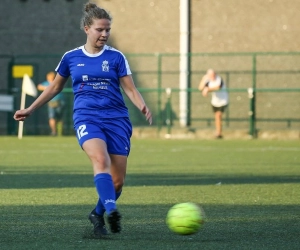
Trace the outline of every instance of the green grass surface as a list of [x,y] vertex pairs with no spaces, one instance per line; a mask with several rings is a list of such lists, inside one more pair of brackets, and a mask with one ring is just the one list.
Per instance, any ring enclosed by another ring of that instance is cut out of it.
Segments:
[[[152,139],[132,140],[132,150],[129,158],[127,179],[122,195],[118,201],[118,207],[123,216],[122,224],[123,230],[120,234],[110,235],[107,239],[99,240],[91,238],[92,226],[87,219],[89,212],[93,209],[97,199],[90,162],[73,137],[52,138],[44,137],[24,137],[21,141],[14,137],[0,137],[0,249],[129,249],[266,249],[300,249],[300,141],[274,141],[252,140],[247,141],[229,140],[206,141],[194,140],[166,140]],[[176,235],[169,231],[165,223],[165,218],[169,208],[175,204],[188,201],[200,203],[206,214],[206,222],[197,234],[186,236]]]

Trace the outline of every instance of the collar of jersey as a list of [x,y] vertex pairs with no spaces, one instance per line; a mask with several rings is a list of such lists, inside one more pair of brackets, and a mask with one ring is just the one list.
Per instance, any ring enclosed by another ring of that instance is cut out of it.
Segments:
[[89,53],[85,50],[84,46],[81,46],[81,48],[84,54],[90,57],[95,57],[99,56],[103,53],[107,46],[105,44],[103,48],[100,52],[99,52],[95,54],[91,54]]

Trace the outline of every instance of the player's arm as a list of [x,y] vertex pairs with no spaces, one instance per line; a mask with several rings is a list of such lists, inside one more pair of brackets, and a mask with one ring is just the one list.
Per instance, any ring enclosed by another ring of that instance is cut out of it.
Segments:
[[150,124],[152,124],[152,115],[150,110],[147,106],[142,96],[138,90],[137,89],[134,83],[131,75],[128,75],[120,78],[120,82],[121,86],[125,93],[134,105],[145,115],[146,119],[149,123]]
[[202,90],[206,87],[208,87],[209,79],[207,75],[204,75],[201,80],[198,86],[199,91],[204,91]]
[[16,111],[14,115],[14,119],[18,121],[23,121],[29,116],[37,109],[39,108],[50,100],[60,92],[62,91],[67,79],[57,74],[54,80],[41,94],[28,108],[21,110]]
[[211,92],[220,90],[221,86],[217,86],[213,87],[208,87],[208,92]]
[[209,80],[210,82],[208,75],[204,75],[201,80],[199,84],[198,88],[201,92],[204,97],[206,97],[209,91]]

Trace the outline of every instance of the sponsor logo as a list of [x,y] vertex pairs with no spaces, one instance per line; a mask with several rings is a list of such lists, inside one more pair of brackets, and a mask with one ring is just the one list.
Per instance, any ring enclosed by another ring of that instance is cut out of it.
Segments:
[[82,80],[84,81],[88,81],[88,75],[82,75]]
[[77,66],[81,67],[86,65],[82,63],[81,64],[77,64]]
[[94,90],[95,89],[108,89],[108,87],[109,83],[103,82],[93,82],[95,83],[88,82],[87,84],[88,86],[92,86]]

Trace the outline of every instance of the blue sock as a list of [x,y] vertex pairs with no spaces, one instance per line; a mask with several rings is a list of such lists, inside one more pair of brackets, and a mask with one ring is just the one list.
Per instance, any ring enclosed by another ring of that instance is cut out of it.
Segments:
[[122,192],[122,190],[120,191],[115,193],[116,200],[119,198]]
[[[105,208],[101,201],[100,197],[99,199],[95,209],[96,213],[103,216],[105,212]],[[116,202],[117,200],[120,196],[122,192],[122,189],[120,192],[116,192],[115,194]]]
[[102,203],[100,197],[98,200],[97,206],[96,204],[95,212],[99,215],[103,216],[105,212],[105,209]]
[[[108,214],[113,210],[116,209],[116,198],[115,191],[111,175],[107,173],[100,173],[102,174],[97,174],[94,178],[95,185],[99,196],[104,207]],[[101,214],[101,211],[97,211],[97,207],[96,209],[96,213]]]

